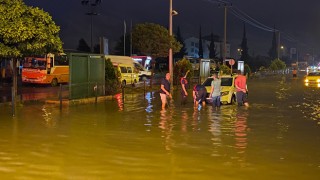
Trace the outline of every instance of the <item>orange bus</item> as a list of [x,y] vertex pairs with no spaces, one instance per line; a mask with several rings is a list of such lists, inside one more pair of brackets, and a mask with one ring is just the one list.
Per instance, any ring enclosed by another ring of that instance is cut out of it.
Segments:
[[23,65],[22,72],[22,83],[37,84],[51,84],[51,86],[56,86],[60,83],[68,83],[69,81],[69,67],[67,57],[66,55],[58,55],[48,54],[43,57],[27,57],[23,60],[22,65]]

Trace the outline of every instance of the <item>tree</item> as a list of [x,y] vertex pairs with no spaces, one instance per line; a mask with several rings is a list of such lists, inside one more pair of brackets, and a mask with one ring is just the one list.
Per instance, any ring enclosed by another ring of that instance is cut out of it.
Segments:
[[279,70],[283,70],[287,67],[286,66],[285,62],[284,62],[279,59],[276,59],[272,61],[269,68],[271,70],[275,70],[273,71]]
[[274,29],[273,35],[272,44],[270,49],[268,53],[269,57],[272,59],[276,59],[277,57],[277,43],[276,36],[276,32]]
[[119,71],[118,71],[114,68],[112,63],[110,59],[107,59],[105,62],[105,76],[106,90],[106,94],[115,94],[118,90],[119,92],[120,82],[118,77],[122,76],[121,75]]
[[[0,57],[5,57],[13,59],[13,66],[16,67],[17,63],[17,58],[29,55],[41,55],[49,53],[55,53],[63,51],[62,46],[62,42],[59,37],[59,33],[60,29],[53,21],[51,16],[46,12],[37,8],[28,6],[21,0],[1,0],[0,13]],[[13,82],[14,98],[17,92],[17,71],[15,67],[13,70]]]
[[209,47],[208,46],[209,52],[209,58],[211,59],[215,59],[217,55],[216,48],[215,44],[214,37],[213,33],[211,33],[211,39],[210,37],[211,41]]
[[59,33],[60,29],[54,22],[49,14],[49,13],[34,7],[30,7],[24,4],[23,0],[2,0],[0,8],[0,56],[5,57],[21,57],[27,55],[42,55],[48,53],[62,52],[62,42],[59,37]]
[[99,54],[100,54],[100,44],[96,44],[94,47],[94,53]]
[[230,67],[229,67],[226,65],[221,65],[220,68],[221,73],[224,74],[231,74],[231,70]]
[[179,52],[182,46],[173,36],[170,36],[168,30],[162,26],[157,24],[151,23],[144,23],[142,24],[138,24],[134,26],[132,34],[133,35],[132,39],[134,47],[143,54],[151,56],[155,59],[159,57],[167,57],[168,55],[168,51],[171,45],[172,51],[174,53]]
[[180,51],[180,50],[182,46],[174,37],[175,36],[170,36],[170,35],[167,29],[160,25],[152,23],[142,23],[144,24],[139,24],[135,25],[132,31],[132,36],[133,46],[142,54],[151,56],[153,60],[151,63],[152,65],[152,73],[150,82],[150,86],[152,86],[153,72],[154,72],[155,64],[155,59],[161,57],[167,57],[168,55],[168,51],[171,47],[173,54]]
[[177,41],[182,45],[182,47],[179,52],[178,52],[174,54],[174,58],[177,58],[182,59],[187,53],[186,54],[186,49],[183,38],[182,38],[180,30],[180,28],[179,26],[177,30],[176,37]]
[[173,76],[174,78],[173,83],[174,81],[177,85],[179,81],[178,81],[181,76],[182,72],[183,74],[186,73],[188,71],[190,72],[187,77],[190,77],[188,78],[189,80],[191,76],[192,78],[194,74],[191,62],[186,58],[183,58],[183,59],[176,62],[174,68],[174,76]]
[[246,35],[246,31],[245,24],[244,24],[243,39],[242,37],[241,48],[241,57],[240,59],[245,62],[247,61],[247,64],[250,58],[248,51],[249,50],[248,48]]
[[198,51],[199,58],[203,58],[203,53],[202,38],[201,27],[200,25],[199,36],[199,53]]
[[124,36],[122,35],[118,41],[116,45],[114,50],[115,50],[114,54],[118,55],[122,55],[131,56],[130,50],[131,46],[130,48],[131,41],[130,43],[131,40],[130,35],[127,33],[125,38],[126,42],[125,47],[125,51],[126,51],[124,55]]
[[79,43],[77,49],[78,51],[85,52],[91,52],[91,50],[86,41],[82,38],[79,40]]

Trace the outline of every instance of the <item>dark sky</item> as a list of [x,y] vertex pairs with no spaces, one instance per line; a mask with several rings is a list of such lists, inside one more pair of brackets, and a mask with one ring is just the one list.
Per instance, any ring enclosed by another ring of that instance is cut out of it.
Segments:
[[[245,13],[255,20],[264,25],[273,28],[274,26],[282,32],[281,39],[281,43],[286,47],[297,47],[301,53],[313,53],[317,54],[320,46],[320,0],[230,0],[233,9],[238,9]],[[108,38],[112,43],[118,40],[123,32],[124,20],[126,20],[128,29],[132,20],[133,24],[139,23],[148,22],[157,23],[167,27],[169,18],[169,0],[102,0],[102,3],[97,7],[96,11],[99,15],[93,17],[93,37],[95,43],[98,43],[98,37],[103,36]],[[84,38],[90,46],[90,17],[84,14],[89,12],[89,7],[81,5],[81,0],[25,0],[25,4],[39,7],[50,13],[57,25],[61,26],[61,37],[64,43],[64,48],[71,49],[75,49],[80,38]],[[180,26],[183,39],[192,36],[198,37],[200,24],[203,36],[212,32],[223,37],[223,26],[224,10],[208,0],[173,0],[173,8],[180,14],[173,17],[173,31],[176,31],[177,26]],[[272,36],[272,32],[265,31],[246,24],[248,44],[250,53],[266,55],[271,46]],[[235,54],[243,34],[243,22],[230,13],[228,10],[227,40],[232,44],[231,53]]]

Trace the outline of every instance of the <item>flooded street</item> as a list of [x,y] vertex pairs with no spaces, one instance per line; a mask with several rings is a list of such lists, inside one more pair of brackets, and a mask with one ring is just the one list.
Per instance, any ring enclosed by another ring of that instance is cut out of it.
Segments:
[[11,117],[11,106],[0,106],[0,179],[7,179],[144,179],[197,179],[201,180],[212,179],[224,180],[273,179],[320,179],[320,89],[303,88],[302,79],[293,79],[288,77],[284,78],[253,79],[248,81],[250,108],[227,105],[222,106],[220,110],[215,110],[210,106],[203,107],[200,111],[194,108],[190,96],[188,105],[180,106],[179,90],[175,92],[174,100],[166,111],[160,111],[161,104],[158,92],[149,92],[145,94],[126,94],[124,104],[120,95],[112,101],[107,101],[103,103],[71,106],[65,106],[62,111],[57,107],[37,102],[31,102],[17,108],[15,117]]

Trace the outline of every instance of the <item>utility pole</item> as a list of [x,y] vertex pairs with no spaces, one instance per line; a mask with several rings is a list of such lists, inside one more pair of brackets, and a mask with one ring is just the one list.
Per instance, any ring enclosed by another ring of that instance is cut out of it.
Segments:
[[92,53],[93,51],[93,16],[98,15],[100,14],[94,12],[94,7],[98,6],[101,2],[103,0],[82,0],[81,3],[82,5],[86,6],[90,6],[90,12],[89,12],[85,14],[90,16],[91,23],[90,30],[91,31],[90,36],[91,40],[90,38],[90,49]]
[[224,66],[226,64],[225,59],[226,61],[226,50],[227,34],[227,8],[232,6],[232,3],[222,3],[222,4],[218,4],[218,6],[222,6],[223,5],[224,7],[224,38],[223,43],[222,58]]
[[[172,5],[172,0],[170,0],[169,11],[169,35],[171,38],[173,34],[172,31],[172,18],[173,16],[178,14],[177,11],[173,10]],[[171,44],[170,42],[169,55],[169,67],[170,79],[170,83],[172,86],[173,87],[173,64],[172,49]],[[174,89],[172,88],[171,88],[172,91]]]
[[277,59],[281,58],[280,57],[281,46],[280,43],[280,32],[278,29],[278,39],[277,52]]

